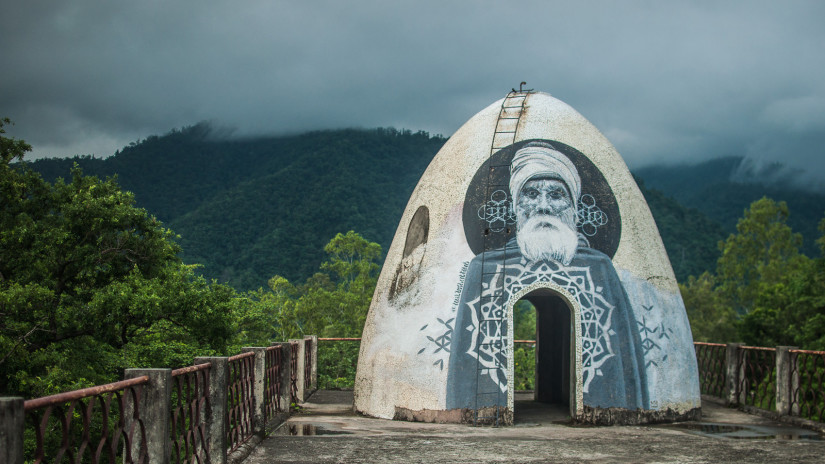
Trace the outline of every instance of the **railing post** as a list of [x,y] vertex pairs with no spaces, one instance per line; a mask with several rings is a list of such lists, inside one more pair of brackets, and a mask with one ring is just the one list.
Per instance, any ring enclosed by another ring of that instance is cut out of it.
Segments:
[[204,411],[205,417],[203,418],[206,430],[206,435],[205,439],[208,444],[210,464],[226,464],[227,453],[226,434],[226,418],[228,363],[228,357],[195,357],[193,364],[211,363],[209,374],[209,382],[208,390],[209,406]]
[[727,405],[740,403],[737,393],[740,376],[740,370],[738,364],[738,353],[741,343],[728,343],[726,349],[726,391],[727,389],[726,402]]
[[24,425],[25,418],[24,405],[24,399],[20,397],[0,397],[0,463],[17,464],[21,464],[25,461],[23,459]]
[[[148,462],[162,464],[169,464],[171,453],[170,430],[172,369],[126,369],[124,378],[129,379],[146,375],[150,381],[143,387],[143,397],[140,402],[141,412],[141,419],[145,428]],[[139,455],[136,447],[132,452],[133,456]]]
[[254,382],[252,387],[253,399],[253,433],[258,434],[263,434],[265,427],[266,410],[265,395],[265,380],[266,368],[265,347],[245,347],[240,351],[245,352],[251,352],[255,353],[253,362]]
[[310,335],[309,337],[311,340],[311,378],[309,381],[310,389],[314,392],[318,387],[317,377],[318,359],[318,335]]
[[801,369],[799,365],[799,353],[789,353],[789,357],[791,362],[790,367],[792,372],[791,377],[790,392],[790,396],[792,404],[789,413],[791,415],[796,416],[800,415],[801,406],[800,391],[801,393],[800,382],[800,375]]
[[291,378],[291,345],[287,342],[277,342],[272,344],[272,346],[280,346],[281,353],[280,380],[280,392],[279,405],[282,412],[288,415],[290,414],[291,393],[290,395],[291,388],[290,384]]
[[296,386],[297,394],[296,403],[301,403],[306,399],[305,390],[305,371],[304,367],[305,359],[305,344],[303,339],[290,339],[289,342],[297,344],[297,367],[295,375],[296,377]]
[[776,409],[779,414],[786,415],[790,413],[793,392],[796,390],[792,384],[793,376],[789,350],[794,349],[798,347],[782,346],[776,346]]

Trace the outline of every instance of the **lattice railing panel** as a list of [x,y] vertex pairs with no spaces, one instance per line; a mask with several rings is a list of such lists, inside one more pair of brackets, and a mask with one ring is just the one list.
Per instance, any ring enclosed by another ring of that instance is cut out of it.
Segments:
[[726,345],[722,344],[706,343],[701,343],[694,343],[699,371],[699,376],[701,393],[704,394],[722,398],[726,397]]
[[772,348],[741,346],[738,351],[737,364],[740,374],[736,393],[741,403],[767,410],[774,410],[776,401],[776,350]]
[[172,371],[172,405],[170,421],[171,457],[173,463],[208,463],[210,454],[205,421],[207,412],[211,410],[209,400],[209,387],[211,367],[209,362]]
[[253,436],[253,396],[254,374],[254,352],[248,352],[228,358],[227,395],[227,445],[232,452]]
[[791,379],[798,379],[797,388],[792,387],[791,402],[791,412],[795,415],[820,422],[825,422],[825,352],[819,351],[790,350],[791,374]]
[[281,373],[282,351],[281,346],[272,346],[265,349],[265,422],[269,422],[277,413],[282,411],[280,400],[282,388],[281,383]]
[[44,462],[97,463],[148,463],[145,427],[141,415],[141,401],[144,385],[149,381],[147,376],[30,400],[24,403],[26,422],[25,436],[33,438],[35,448],[25,457],[27,462],[40,463]]

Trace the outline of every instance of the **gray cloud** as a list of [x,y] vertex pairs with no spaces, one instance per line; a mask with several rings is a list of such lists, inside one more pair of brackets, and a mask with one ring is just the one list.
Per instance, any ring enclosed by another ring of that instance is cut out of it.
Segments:
[[0,114],[17,121],[10,133],[32,143],[36,156],[106,155],[136,139],[209,119],[236,128],[239,134],[273,134],[323,128],[392,126],[449,135],[470,117],[524,79],[530,87],[553,94],[581,112],[611,139],[633,168],[653,162],[681,162],[727,155],[747,155],[759,160],[777,160],[815,172],[825,172],[825,58],[824,3],[818,1],[652,2],[518,2],[462,1],[451,2],[317,1],[305,2],[241,1],[114,2],[105,0],[31,1],[6,4],[0,23],[4,70],[0,77]]

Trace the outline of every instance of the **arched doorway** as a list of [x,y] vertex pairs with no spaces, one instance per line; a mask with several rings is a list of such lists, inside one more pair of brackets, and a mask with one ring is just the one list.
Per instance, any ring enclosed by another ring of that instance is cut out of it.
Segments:
[[[563,288],[551,282],[542,282],[530,286],[512,295],[508,302],[509,327],[514,327],[513,308],[518,301],[523,299],[528,301],[535,307],[536,317],[535,377],[533,399],[537,402],[568,406],[571,418],[580,418],[583,412],[582,398],[581,333],[580,317],[581,309],[578,301]],[[510,338],[509,361],[509,378],[514,379],[515,372],[513,358],[514,354],[513,337]],[[511,398],[515,397],[512,379],[511,381]],[[510,402],[510,406],[516,415],[515,402]]]

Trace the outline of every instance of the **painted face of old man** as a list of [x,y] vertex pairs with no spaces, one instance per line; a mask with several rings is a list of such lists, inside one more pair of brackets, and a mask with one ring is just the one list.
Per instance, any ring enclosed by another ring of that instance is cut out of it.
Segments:
[[518,196],[516,207],[518,226],[517,241],[523,255],[532,261],[550,259],[569,264],[575,253],[578,241],[575,224],[575,213],[570,195],[564,183],[556,179],[538,178],[527,181]]
[[534,145],[528,144],[516,153],[511,164],[510,190],[514,198],[518,227],[516,239],[523,256],[531,261],[554,260],[567,265],[574,257],[578,244],[578,236],[576,228],[576,200],[580,194],[581,182],[576,168],[568,158],[551,147],[542,144]]

